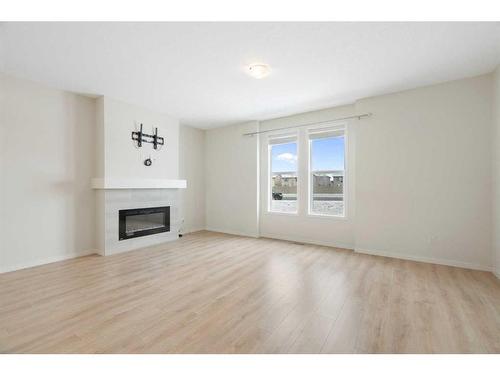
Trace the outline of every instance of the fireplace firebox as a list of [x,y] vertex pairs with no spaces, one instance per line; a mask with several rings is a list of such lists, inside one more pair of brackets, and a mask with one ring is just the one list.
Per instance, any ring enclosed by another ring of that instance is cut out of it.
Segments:
[[156,207],[142,208],[119,210],[119,241],[132,238],[150,235],[170,231],[170,206],[165,206],[163,207]]

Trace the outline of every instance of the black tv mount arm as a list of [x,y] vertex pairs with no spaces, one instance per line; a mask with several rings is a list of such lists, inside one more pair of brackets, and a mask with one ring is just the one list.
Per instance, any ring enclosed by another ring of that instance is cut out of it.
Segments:
[[155,127],[155,133],[154,135],[150,135],[145,133],[143,133],[143,124],[140,124],[140,130],[138,131],[133,131],[132,134],[132,140],[136,141],[138,147],[142,147],[142,142],[148,143],[153,143],[153,147],[156,151],[158,145],[164,145],[164,138],[158,136],[158,129],[159,128]]

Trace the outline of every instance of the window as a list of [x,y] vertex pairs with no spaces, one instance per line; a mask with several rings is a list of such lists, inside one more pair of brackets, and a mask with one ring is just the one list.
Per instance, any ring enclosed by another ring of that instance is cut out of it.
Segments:
[[297,139],[296,135],[289,135],[287,136],[273,137],[269,139],[269,169],[270,173],[269,178],[269,201],[268,210],[272,212],[291,213],[297,213],[297,188],[298,184],[297,163]]
[[292,133],[268,136],[266,144],[267,150],[267,190],[264,196],[265,211],[273,213],[320,216],[327,217],[346,217],[346,186],[347,182],[346,159],[347,131],[345,126],[337,123],[319,128],[318,125],[300,129],[296,132]]
[[338,216],[345,217],[345,132],[344,128],[336,128],[334,129],[312,130],[308,132],[309,142],[310,157],[309,170],[309,214],[316,215]]

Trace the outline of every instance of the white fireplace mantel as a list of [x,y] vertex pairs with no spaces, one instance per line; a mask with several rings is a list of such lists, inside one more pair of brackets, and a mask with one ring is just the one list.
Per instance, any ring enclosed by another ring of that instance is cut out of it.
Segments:
[[168,179],[137,179],[115,178],[92,178],[91,184],[93,189],[185,189],[187,185],[186,180]]

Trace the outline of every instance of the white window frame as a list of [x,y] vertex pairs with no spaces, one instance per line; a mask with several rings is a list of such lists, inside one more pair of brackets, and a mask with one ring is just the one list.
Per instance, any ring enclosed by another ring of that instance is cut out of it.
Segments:
[[[272,134],[267,137],[267,196],[266,213],[273,215],[298,216],[300,211],[300,201],[299,197],[300,181],[300,170],[299,166],[300,154],[300,133],[296,131],[291,133],[290,132],[281,134],[281,133]],[[282,138],[293,138],[296,140],[287,142],[279,143],[274,144],[284,144],[295,143],[297,148],[297,162],[296,166],[297,182],[297,208],[296,212],[290,212],[274,211],[271,209],[272,193],[272,171],[271,150],[273,145],[271,142],[275,139],[279,139]]]
[[[307,128],[305,134],[308,150],[308,164],[307,162],[308,183],[307,198],[308,196],[307,211],[307,216],[314,217],[333,219],[343,220],[347,219],[347,215],[348,209],[347,205],[348,199],[348,152],[348,137],[347,124],[345,123],[337,124],[329,126],[321,125],[323,126],[314,126]],[[331,132],[332,131],[342,131],[344,138],[344,153],[343,188],[343,215],[337,215],[321,213],[312,212],[313,196],[313,181],[312,158],[312,139],[310,138],[310,134],[318,134]]]

